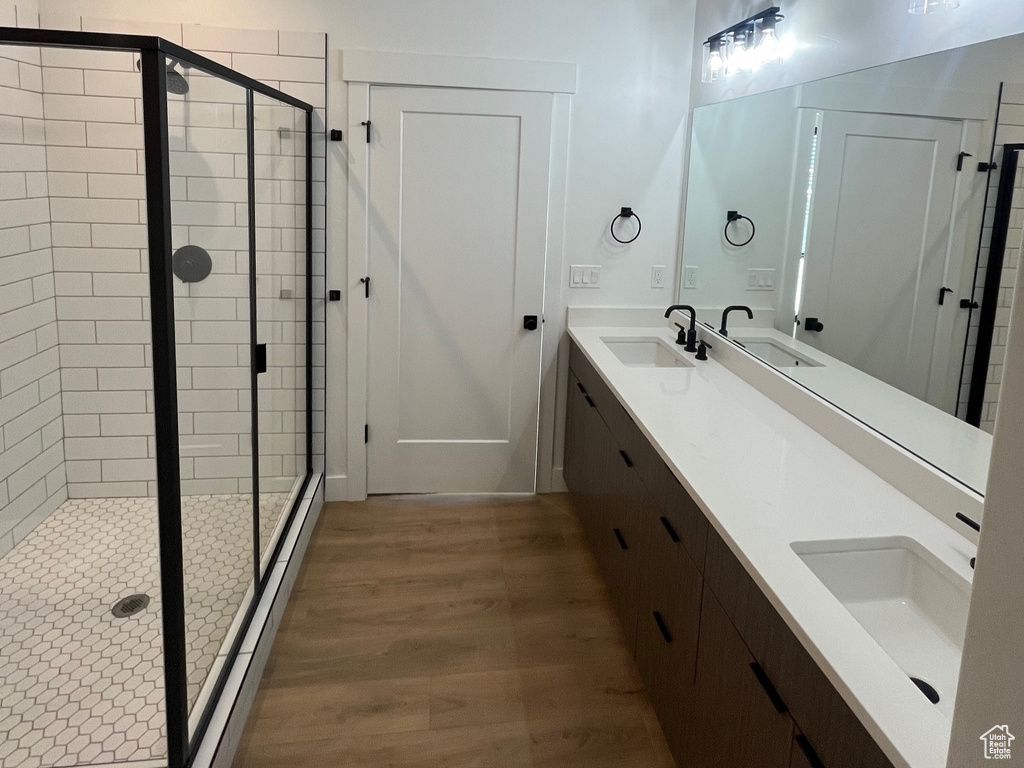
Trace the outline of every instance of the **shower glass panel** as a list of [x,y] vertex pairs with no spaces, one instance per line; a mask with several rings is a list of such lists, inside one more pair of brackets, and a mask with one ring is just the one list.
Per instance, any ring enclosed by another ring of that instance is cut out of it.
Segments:
[[141,764],[184,768],[214,733],[207,733],[252,616],[271,578],[269,562],[310,480],[310,229],[311,105],[159,37],[11,27],[0,14],[0,390],[0,767]]
[[306,112],[257,92],[254,96],[254,146],[257,296],[256,300],[257,340],[266,350],[266,372],[258,375],[260,550],[262,572],[266,571],[287,513],[300,492],[306,475],[306,245]]
[[177,387],[188,694],[189,712],[199,712],[217,677],[212,673],[231,650],[231,629],[250,598],[254,587],[253,446],[250,316],[251,311],[247,173],[249,144],[246,120],[248,89],[167,57],[167,95]]

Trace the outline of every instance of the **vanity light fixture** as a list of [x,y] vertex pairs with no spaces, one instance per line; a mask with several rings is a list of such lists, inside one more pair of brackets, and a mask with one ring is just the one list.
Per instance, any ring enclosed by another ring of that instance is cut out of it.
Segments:
[[912,14],[919,15],[937,13],[957,9],[960,5],[959,0],[911,0],[908,11]]
[[[783,56],[783,46],[778,35],[778,25],[783,19],[779,7],[774,6],[708,38],[703,47],[702,83],[713,83],[728,75],[745,71],[754,71],[765,65],[782,62]],[[927,2],[936,3],[942,0],[914,0],[921,3]],[[949,3],[957,0],[944,0]]]

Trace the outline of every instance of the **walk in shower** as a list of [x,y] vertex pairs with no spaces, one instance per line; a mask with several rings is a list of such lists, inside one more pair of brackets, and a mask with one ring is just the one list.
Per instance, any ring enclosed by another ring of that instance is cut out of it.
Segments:
[[185,766],[196,750],[285,533],[312,474],[312,106],[163,38],[0,27],[0,768],[124,764]]

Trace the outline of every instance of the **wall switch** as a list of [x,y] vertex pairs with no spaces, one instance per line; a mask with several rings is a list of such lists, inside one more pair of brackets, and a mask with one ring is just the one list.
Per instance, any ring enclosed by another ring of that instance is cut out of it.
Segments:
[[773,291],[775,288],[775,281],[776,269],[748,269],[748,283],[747,290],[752,291]]
[[698,287],[699,271],[699,267],[685,267],[684,270],[683,289],[695,289]]
[[594,265],[571,265],[570,270],[570,287],[575,288],[600,288],[601,267]]
[[666,266],[652,266],[651,273],[651,288],[665,288],[665,280]]

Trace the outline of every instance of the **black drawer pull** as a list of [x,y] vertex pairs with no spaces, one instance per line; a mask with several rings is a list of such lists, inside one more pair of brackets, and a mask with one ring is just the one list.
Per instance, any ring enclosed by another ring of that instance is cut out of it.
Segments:
[[592,399],[591,400],[590,396],[585,394],[585,398],[590,407],[592,408],[596,407],[596,405]]
[[616,528],[613,531],[618,542],[622,550],[628,550],[628,546],[620,530]]
[[672,636],[664,622],[660,612],[654,610],[653,617],[666,643],[672,643]]
[[960,512],[956,513],[956,518],[967,525],[969,527],[978,532],[980,532],[981,526],[975,521]]
[[803,734],[797,734],[795,740],[808,762],[811,768],[826,768],[820,759],[807,739]]
[[587,395],[587,391],[582,384],[583,383],[577,382],[577,385],[579,389],[582,394]]
[[625,451],[621,450],[619,452],[627,467],[634,467],[633,463],[628,455]]
[[782,714],[787,712],[788,708],[762,667],[757,661],[750,663],[750,667],[759,683],[778,713]]
[[676,543],[680,543],[680,538],[668,518],[663,516],[659,519],[673,542]]

